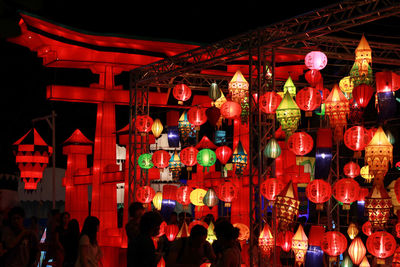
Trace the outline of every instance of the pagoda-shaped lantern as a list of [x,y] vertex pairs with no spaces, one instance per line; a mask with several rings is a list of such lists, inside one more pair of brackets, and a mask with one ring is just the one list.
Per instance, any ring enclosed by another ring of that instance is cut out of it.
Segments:
[[38,182],[42,179],[44,170],[47,166],[49,158],[53,151],[53,147],[49,147],[34,128],[27,133],[13,144],[14,150],[16,157],[16,163],[20,171],[20,176],[24,183],[24,190],[36,190]]
[[270,226],[266,223],[263,228],[263,229],[260,234],[258,241],[259,247],[261,251],[262,254],[267,256],[269,257],[274,246],[274,239]]
[[242,119],[247,118],[247,117],[249,110],[249,84],[245,78],[244,77],[240,70],[237,70],[235,74],[231,80],[228,85],[229,92],[231,96],[232,101],[240,104],[242,109]]
[[180,158],[177,151],[175,151],[173,155],[170,159],[169,164],[169,170],[172,174],[173,179],[178,180],[181,172],[182,166],[182,164]]
[[178,127],[181,140],[184,145],[187,144],[191,131],[191,125],[187,118],[187,111],[186,111],[184,112],[183,112],[178,121]]
[[239,142],[234,151],[232,159],[232,163],[236,164],[235,165],[235,173],[239,175],[242,175],[247,165],[247,158],[248,156],[246,151],[243,147],[241,142],[239,140]]
[[292,98],[296,97],[296,88],[292,79],[290,75],[289,76],[285,83],[283,87],[283,93],[289,92]]
[[383,230],[385,226],[389,219],[390,213],[392,206],[392,201],[385,188],[384,187],[383,183],[379,183],[374,185],[369,195],[365,199],[365,208],[368,214],[368,218],[371,223],[373,229]]
[[300,266],[304,263],[305,259],[305,257],[308,247],[308,239],[301,224],[300,224],[297,230],[292,239],[292,249],[295,255],[295,261],[298,266]]
[[276,112],[277,120],[280,122],[282,129],[285,133],[287,138],[296,131],[297,128],[301,117],[301,112],[295,101],[293,99],[289,92],[286,92],[281,102],[276,110]]
[[369,172],[374,178],[374,183],[378,183],[382,181],[387,172],[389,168],[389,163],[393,163],[393,145],[389,141],[385,133],[380,126],[369,143],[365,148],[365,161],[369,167]]
[[279,221],[279,228],[282,230],[287,230],[292,223],[293,223],[299,212],[299,206],[300,202],[298,198],[297,189],[293,185],[291,180],[282,191],[276,196],[275,201],[275,205],[277,217]]
[[372,50],[369,45],[364,35],[363,35],[355,51],[355,61],[357,64],[359,68],[359,73],[363,75],[368,73],[368,66],[372,65]]

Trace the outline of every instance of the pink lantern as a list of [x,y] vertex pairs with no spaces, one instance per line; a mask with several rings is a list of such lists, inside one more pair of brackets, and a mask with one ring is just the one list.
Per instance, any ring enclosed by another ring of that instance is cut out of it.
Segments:
[[327,59],[326,55],[322,52],[318,51],[312,51],[305,56],[305,64],[307,67],[308,68],[312,70],[320,70],[324,68],[327,64]]

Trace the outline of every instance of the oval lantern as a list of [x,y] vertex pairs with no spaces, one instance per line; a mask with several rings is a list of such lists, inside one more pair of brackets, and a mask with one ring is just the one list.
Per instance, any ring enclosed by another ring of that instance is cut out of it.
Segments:
[[136,197],[137,201],[146,205],[150,203],[153,199],[155,195],[155,192],[153,188],[149,186],[142,186],[136,189]]
[[206,111],[207,120],[212,126],[216,126],[220,118],[221,114],[220,109],[214,106],[209,108]]
[[[294,233],[290,231],[286,231],[284,232],[279,232],[278,236],[279,242],[280,240],[279,244],[281,247],[285,252],[289,252],[291,249],[292,245],[292,241],[294,234]],[[278,244],[278,241],[277,242]]]
[[362,177],[367,181],[365,182],[370,183],[374,177],[369,171],[369,167],[370,166],[366,165],[362,167],[361,166],[360,173],[361,177]]
[[191,202],[190,197],[191,191],[192,191],[190,187],[186,186],[182,186],[178,188],[176,194],[176,199],[178,202],[184,206],[188,206]]
[[311,51],[313,52],[309,52],[305,57],[305,66],[311,70],[322,70],[327,64],[327,59],[326,55],[322,52],[318,51]]
[[357,236],[359,231],[356,225],[354,224],[356,223],[351,222],[349,226],[348,227],[347,232],[351,240],[352,240]]
[[146,153],[141,155],[140,155],[138,159],[138,164],[140,167],[140,168],[148,170],[149,169],[153,168],[154,165],[152,161],[152,155],[148,153]]
[[226,101],[221,107],[220,109],[222,117],[223,117],[226,119],[232,119],[239,118],[241,114],[242,110],[241,106],[239,103],[231,101]]
[[155,166],[160,169],[162,169],[168,167],[171,157],[169,153],[167,151],[163,150],[156,150],[152,155],[152,161],[154,165]]
[[359,265],[362,261],[366,254],[366,248],[363,242],[360,237],[356,237],[351,243],[348,249],[348,252],[351,259],[354,264]]
[[199,151],[197,155],[197,160],[198,164],[204,167],[209,167],[214,165],[216,161],[216,156],[215,152],[210,149],[208,149],[207,148]]
[[161,133],[162,135],[163,130],[163,126],[160,120],[160,119],[156,118],[158,119],[155,119],[152,125],[151,130],[153,134],[154,137],[156,138],[160,137]]
[[149,115],[139,115],[136,120],[135,123],[137,129],[139,133],[140,133],[143,135],[151,131],[152,130],[153,120]]
[[274,114],[277,108],[282,100],[282,98],[280,95],[273,91],[269,91],[271,92],[267,92],[262,95],[259,100],[259,106],[262,112],[266,113],[267,114]]
[[226,181],[221,184],[218,187],[217,196],[218,194],[219,199],[225,202],[225,207],[229,207],[231,206],[231,202],[236,199],[238,194],[238,190],[234,183],[233,183],[229,181]]
[[306,188],[306,195],[308,199],[312,202],[316,204],[316,209],[318,210],[322,210],[323,208],[323,203],[327,202],[330,198],[332,194],[332,192],[331,185],[327,182],[321,179],[315,179],[308,184]]
[[181,150],[180,155],[181,162],[186,166],[188,171],[191,171],[192,167],[197,164],[197,157],[198,151],[195,147],[191,146],[189,147],[187,147]]
[[320,72],[321,71],[315,70],[308,70],[305,74],[305,78],[308,83],[313,87],[314,87],[319,83],[322,81],[322,76]]
[[364,127],[360,126],[353,126],[345,131],[344,136],[344,142],[347,148],[348,148],[356,152],[364,150],[367,144],[369,143],[370,139],[369,132]]
[[320,106],[322,101],[320,92],[319,91],[312,87],[305,87],[298,92],[296,96],[296,102],[299,108],[304,111],[309,112],[314,110]]
[[267,178],[261,185],[261,186],[260,190],[262,195],[266,198],[271,201],[274,201],[276,196],[277,195],[282,191],[285,186],[285,185],[282,181],[282,180],[275,178]]
[[275,138],[271,138],[268,142],[264,150],[264,156],[268,157],[266,158],[271,158],[275,159],[279,157],[281,154],[281,149],[279,145],[279,144]]
[[240,223],[234,223],[233,225],[234,227],[239,229],[239,235],[238,240],[240,241],[244,241],[248,240],[250,236],[250,232],[249,228],[246,224]]
[[396,247],[396,241],[394,237],[389,233],[385,231],[377,231],[372,234],[367,238],[366,245],[368,252],[377,257],[377,264],[385,264],[385,258],[389,257],[394,254]]
[[191,89],[186,85],[182,83],[174,86],[173,91],[173,96],[178,100],[178,104],[180,105],[184,104],[182,103],[187,100],[191,97],[192,93]]
[[165,234],[167,238],[170,242],[174,241],[179,231],[179,227],[175,224],[170,224],[165,227]]
[[341,233],[337,231],[329,231],[324,233],[322,237],[321,244],[321,248],[324,252],[330,256],[330,261],[336,261],[337,256],[338,256],[344,252],[347,248],[347,240],[345,236]]
[[218,205],[218,198],[216,193],[213,188],[209,188],[206,193],[203,199],[203,201],[204,205],[205,205],[211,209],[213,207],[217,205]]
[[198,206],[204,206],[203,199],[207,192],[206,190],[199,188],[195,189],[190,193],[190,201],[193,205]]
[[347,163],[346,163],[343,169],[344,174],[348,177],[350,178],[354,178],[360,175],[360,166],[356,163],[352,161],[351,161]]
[[370,236],[372,233],[372,225],[370,221],[368,221],[364,223],[362,227],[362,231],[365,235]]
[[296,132],[290,136],[287,142],[287,146],[289,150],[290,150],[295,154],[301,156],[308,154],[312,149],[313,147],[313,141],[312,137],[308,134],[304,132]]
[[161,191],[158,191],[154,196],[152,202],[154,206],[157,210],[161,210],[163,197],[162,197],[163,195]]
[[207,109],[197,106],[190,108],[188,112],[187,113],[187,118],[190,123],[190,124],[194,125],[197,129],[207,121],[206,110]]
[[222,165],[226,165],[227,163],[230,159],[232,155],[232,150],[230,147],[226,146],[221,146],[217,148],[215,152],[217,159],[219,160]]
[[342,178],[344,179],[340,179],[334,184],[333,189],[333,194],[336,199],[340,202],[343,203],[343,209],[345,210],[349,210],[350,208],[350,204],[358,199],[360,188],[358,182],[350,178]]
[[352,92],[353,98],[357,103],[359,105],[363,108],[366,108],[372,96],[374,91],[372,87],[368,85],[364,84],[360,84],[354,88]]
[[217,83],[213,82],[210,86],[208,93],[208,96],[214,101],[215,101],[219,98],[221,97],[221,91],[218,86]]

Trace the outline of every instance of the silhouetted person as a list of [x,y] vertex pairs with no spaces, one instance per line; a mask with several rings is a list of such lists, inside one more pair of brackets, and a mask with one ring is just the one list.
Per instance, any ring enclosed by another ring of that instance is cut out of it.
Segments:
[[75,219],[73,219],[68,222],[68,226],[66,232],[67,238],[65,242],[64,249],[65,254],[64,255],[64,261],[63,266],[66,267],[74,267],[77,259],[78,253],[79,238],[80,234],[79,227],[79,222]]
[[46,266],[48,261],[51,259],[55,260],[57,251],[56,250],[57,247],[56,242],[56,230],[60,223],[60,214],[58,209],[51,209],[49,213],[49,217],[47,223],[46,239],[46,243],[47,249],[43,265]]
[[127,267],[156,267],[158,262],[161,258],[161,253],[158,252],[162,250],[160,246],[156,252],[156,249],[152,238],[159,234],[160,226],[162,221],[162,217],[159,213],[154,211],[150,211],[145,213],[142,217],[140,221],[140,232],[138,236],[131,240],[128,246],[127,259]]
[[100,261],[102,256],[102,253],[98,244],[97,239],[97,234],[99,230],[99,226],[100,222],[98,218],[93,216],[89,216],[85,219],[81,234],[80,235],[78,251],[78,256],[77,261],[75,267],[98,267]]
[[216,224],[214,231],[216,235],[219,246],[220,245],[221,249],[220,253],[217,254],[217,258],[214,264],[211,265],[214,267],[241,267],[241,252],[240,245],[237,239],[239,235],[239,229],[233,226],[229,221],[223,221]]
[[70,219],[70,214],[67,212],[63,212],[60,216],[60,224],[56,227],[55,234],[55,258],[58,266],[63,266],[65,247],[66,240],[68,239],[67,232],[68,223]]
[[130,204],[128,212],[129,212],[129,219],[125,227],[126,232],[128,239],[128,244],[131,239],[132,239],[139,234],[139,230],[140,220],[142,216],[144,213],[144,208],[142,203],[138,202],[134,202]]

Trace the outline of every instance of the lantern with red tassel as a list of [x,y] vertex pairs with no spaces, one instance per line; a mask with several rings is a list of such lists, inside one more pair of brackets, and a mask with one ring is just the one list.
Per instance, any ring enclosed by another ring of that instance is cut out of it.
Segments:
[[179,227],[177,225],[173,224],[170,224],[165,227],[165,234],[167,238],[170,242],[174,241],[176,237],[179,232]]
[[349,210],[352,202],[357,201],[359,195],[360,187],[357,181],[354,180],[350,178],[342,178],[344,179],[340,179],[334,184],[333,189],[333,194],[336,199],[343,204],[343,209],[345,210]]
[[155,195],[155,192],[153,188],[149,186],[142,186],[136,189],[136,197],[137,201],[144,204],[144,206],[146,206],[150,203],[151,203]]
[[356,163],[352,161],[346,163],[343,169],[344,175],[350,178],[354,178],[358,176],[359,176],[360,172],[360,166]]
[[289,137],[287,144],[288,149],[292,151],[295,154],[301,156],[308,154],[312,149],[313,147],[313,141],[312,137],[308,134],[304,132],[296,132]]
[[231,202],[237,198],[238,194],[238,190],[234,183],[233,183],[229,181],[226,181],[219,185],[217,193],[219,199],[225,202],[225,207],[229,207],[231,206]]
[[195,147],[191,146],[189,147],[187,147],[181,150],[180,155],[180,159],[183,165],[184,163],[185,167],[186,165],[187,171],[191,171],[193,166],[196,165],[197,161],[197,157],[198,151]]
[[276,196],[277,195],[282,191],[285,186],[285,185],[282,181],[282,180],[275,178],[268,178],[261,184],[260,191],[262,195],[266,198],[271,201],[274,201]]
[[394,237],[389,233],[385,231],[377,231],[370,235],[367,240],[366,245],[368,252],[377,257],[377,264],[385,264],[385,258],[389,257],[394,254],[396,247],[396,241]]
[[261,111],[267,114],[274,114],[279,105],[282,100],[282,98],[280,95],[273,91],[269,91],[271,92],[267,92],[260,97],[259,104]]
[[183,102],[188,100],[191,97],[192,93],[191,89],[186,85],[182,83],[181,84],[177,84],[173,89],[173,96],[178,100],[178,104],[183,106]]
[[289,182],[285,187],[276,197],[275,202],[275,206],[277,214],[277,217],[279,221],[279,226],[281,230],[287,230],[297,216],[299,212],[299,206],[300,202],[298,199],[297,188],[294,187],[292,181]]
[[323,208],[323,203],[327,202],[330,198],[332,194],[332,192],[331,185],[327,182],[321,179],[315,179],[308,184],[306,188],[306,195],[308,199],[312,202],[316,204],[316,209],[318,210],[322,210]]
[[348,252],[351,259],[354,264],[359,265],[362,261],[366,254],[366,248],[363,242],[360,237],[356,237],[351,243],[348,249]]
[[321,104],[321,95],[318,90],[312,87],[305,87],[298,92],[296,96],[296,102],[298,106],[301,110],[306,111],[306,117],[311,117],[312,115],[312,111],[319,107]]
[[151,131],[152,130],[153,120],[149,115],[138,115],[135,124],[138,131],[141,135],[145,135]]
[[152,155],[152,161],[154,165],[155,166],[160,169],[162,169],[168,167],[170,158],[171,158],[170,154],[167,151],[163,150],[156,150]]
[[259,247],[262,253],[263,254],[269,257],[274,246],[274,238],[272,234],[271,229],[267,223],[266,223],[263,228],[263,229],[260,234],[258,241]]
[[353,97],[353,98],[357,103],[359,105],[363,108],[366,108],[372,96],[374,91],[372,87],[369,85],[364,84],[360,84],[354,88],[352,93]]
[[374,185],[369,195],[365,199],[365,210],[367,211],[369,220],[373,229],[377,229],[382,230],[385,226],[389,219],[390,213],[392,206],[392,201],[385,188],[382,182]]
[[347,240],[345,236],[341,233],[337,231],[329,231],[324,233],[322,237],[321,243],[321,247],[324,252],[330,256],[329,260],[330,262],[338,260],[337,259],[337,257],[345,251],[347,247]]
[[361,152],[366,146],[369,143],[370,139],[368,131],[362,126],[354,126],[350,128],[349,128],[345,131],[344,138],[344,143],[346,147],[354,151],[355,151],[354,157],[358,158],[361,156]]
[[195,107],[190,108],[188,112],[187,113],[187,118],[190,123],[196,127],[196,130],[199,130],[201,125],[202,125],[207,121],[206,110],[206,109],[199,106],[195,106]]

